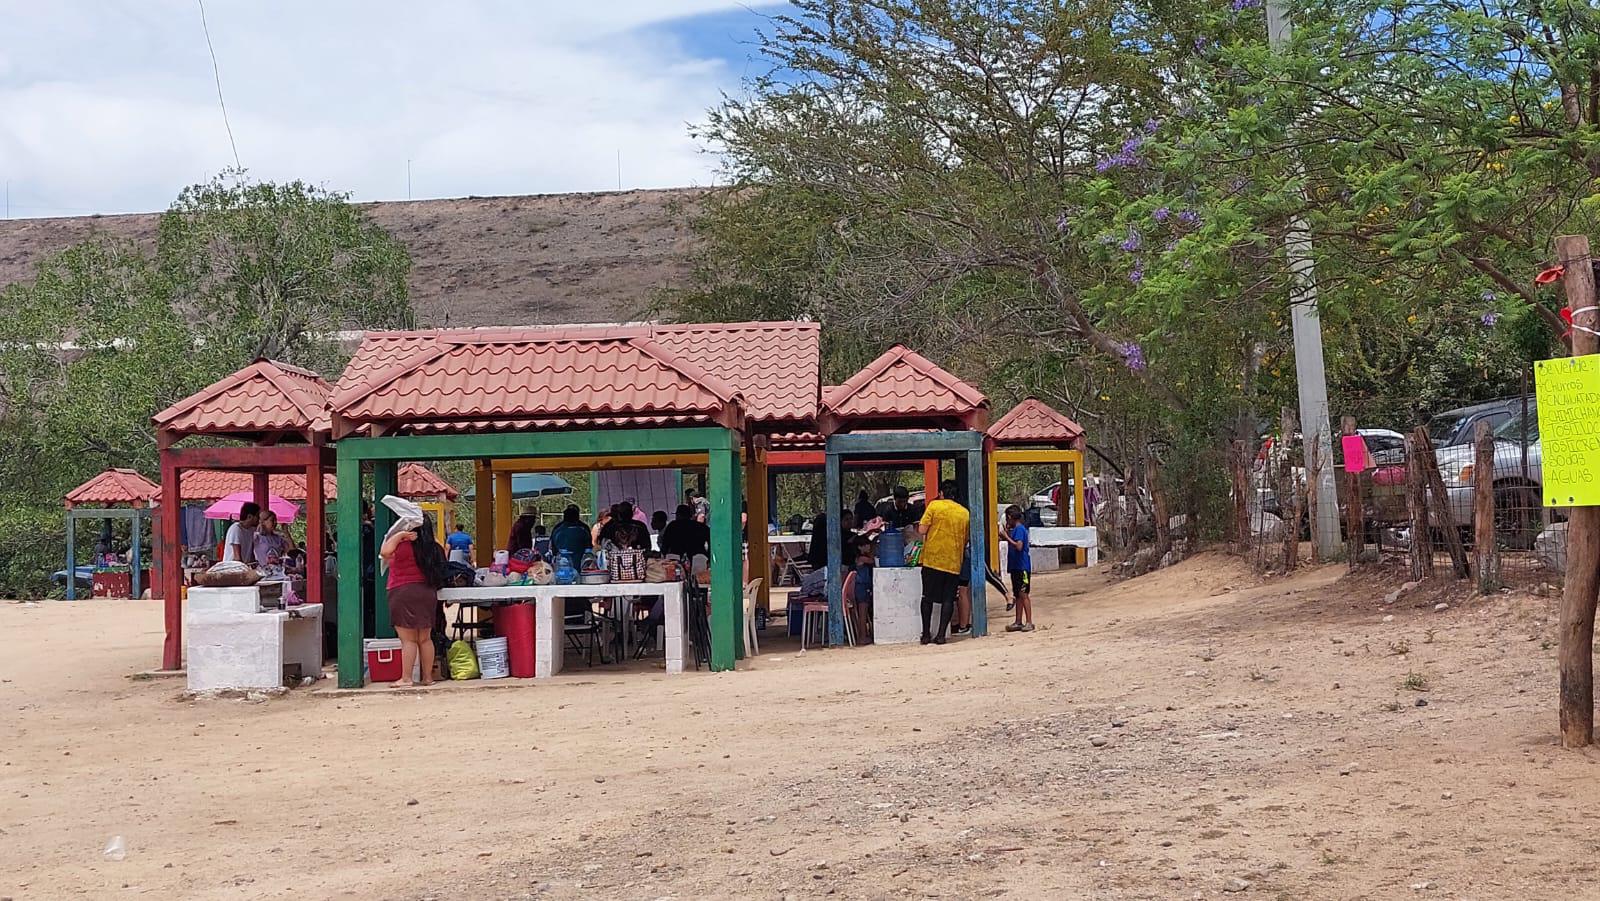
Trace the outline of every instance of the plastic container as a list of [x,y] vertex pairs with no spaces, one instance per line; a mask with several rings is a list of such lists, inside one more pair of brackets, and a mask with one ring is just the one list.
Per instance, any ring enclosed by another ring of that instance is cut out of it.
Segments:
[[[880,533],[877,544],[877,565],[884,567],[903,567],[907,565],[905,557],[905,542],[903,533],[896,529],[888,529]],[[847,565],[853,565],[853,561],[846,561]]]
[[499,608],[495,614],[494,624],[496,632],[505,639],[510,675],[517,678],[532,678],[535,673],[535,603],[521,603]]
[[476,644],[476,650],[481,678],[486,679],[506,678],[509,674],[507,641],[505,637],[479,639]]
[[372,682],[397,682],[403,677],[401,643],[398,639],[365,639],[363,645],[369,679]]
[[579,574],[573,563],[570,553],[564,551],[558,556],[554,574],[555,584],[566,585],[574,584],[578,578]]

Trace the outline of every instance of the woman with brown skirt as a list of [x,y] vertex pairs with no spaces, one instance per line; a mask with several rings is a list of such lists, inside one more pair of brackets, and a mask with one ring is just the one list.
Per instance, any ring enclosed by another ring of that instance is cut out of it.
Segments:
[[401,643],[403,678],[393,686],[403,686],[416,666],[421,678],[413,684],[429,685],[433,683],[435,652],[430,633],[434,625],[439,602],[437,592],[445,583],[445,554],[435,537],[432,523],[426,515],[417,530],[397,532],[384,541],[379,554],[388,563],[387,590],[391,622]]

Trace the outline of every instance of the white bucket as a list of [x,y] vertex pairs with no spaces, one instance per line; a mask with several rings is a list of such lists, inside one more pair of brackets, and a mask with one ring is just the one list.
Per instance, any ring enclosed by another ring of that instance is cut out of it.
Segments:
[[475,645],[481,678],[485,679],[506,678],[509,674],[507,644],[507,639],[503,637],[479,639]]

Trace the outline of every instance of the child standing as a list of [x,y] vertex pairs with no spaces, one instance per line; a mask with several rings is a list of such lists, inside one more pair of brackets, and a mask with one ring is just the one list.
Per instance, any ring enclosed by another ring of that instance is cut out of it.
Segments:
[[1023,511],[1016,505],[1009,505],[1005,512],[1005,526],[1001,534],[1007,545],[1007,566],[1010,576],[1015,612],[1015,622],[1005,627],[1008,632],[1034,632],[1031,602],[1031,568],[1029,530],[1023,519]]

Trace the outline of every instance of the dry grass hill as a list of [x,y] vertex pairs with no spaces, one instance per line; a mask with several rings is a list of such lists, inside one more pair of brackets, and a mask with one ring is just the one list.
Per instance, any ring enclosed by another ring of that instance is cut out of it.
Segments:
[[[651,301],[657,289],[682,283],[687,276],[692,239],[687,222],[700,188],[599,193],[492,197],[375,203],[366,205],[373,218],[405,244],[412,254],[411,294],[422,326],[467,326],[609,321],[635,319]],[[0,286],[32,277],[35,261],[97,232],[152,245],[159,214],[0,220]]]

